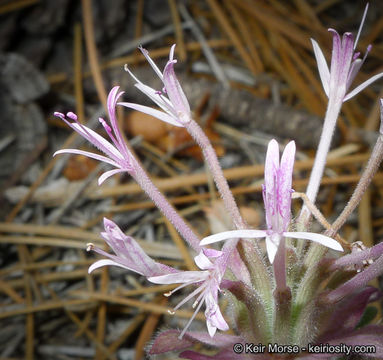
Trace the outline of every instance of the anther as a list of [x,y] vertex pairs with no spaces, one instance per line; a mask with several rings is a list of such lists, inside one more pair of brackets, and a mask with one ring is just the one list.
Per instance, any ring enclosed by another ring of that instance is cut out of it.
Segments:
[[94,247],[95,247],[93,243],[89,243],[85,246],[87,246],[86,249],[86,251],[90,251],[94,249]]

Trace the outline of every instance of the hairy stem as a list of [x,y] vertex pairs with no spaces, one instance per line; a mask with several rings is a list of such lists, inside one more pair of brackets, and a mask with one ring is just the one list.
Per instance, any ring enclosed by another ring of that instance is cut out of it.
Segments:
[[[324,170],[327,156],[329,151],[338,116],[343,102],[337,98],[334,99],[330,97],[326,114],[323,128],[318,148],[311,173],[309,183],[306,192],[308,199],[315,204],[315,202]],[[299,222],[303,223],[306,225],[310,217],[310,210],[304,205],[300,215]]]
[[192,119],[185,124],[186,129],[201,148],[206,161],[212,174],[214,180],[224,202],[224,204],[232,219],[236,228],[241,229],[248,228],[240,213],[232,193],[229,188],[227,181],[223,174],[222,169],[220,165],[215,152],[207,136],[196,122]]
[[199,244],[200,240],[189,226],[177,212],[164,196],[157,188],[150,179],[144,170],[134,158],[132,162],[133,171],[129,172],[130,174],[145,192],[151,199],[170,222],[174,225],[177,230],[195,251],[199,252],[201,248]]
[[[191,118],[190,121],[185,124],[185,127],[189,133],[201,148],[206,162],[208,165],[213,177],[215,183],[221,195],[226,209],[229,213],[232,219],[234,224],[237,229],[245,229],[248,227],[241,215],[238,207],[224,175],[216,154],[208,138],[199,125]],[[271,280],[268,276],[267,267],[263,259],[262,253],[257,243],[253,241],[250,245],[247,241],[241,245],[246,249],[245,253],[246,261],[251,259],[255,269],[263,274],[267,279],[266,283],[269,284]],[[237,269],[239,273],[243,264],[239,262],[240,259],[238,255],[235,262],[231,264],[231,268]],[[266,278],[261,280],[259,276],[256,277],[258,285],[264,286]],[[248,272],[242,271],[241,279],[246,282]]]

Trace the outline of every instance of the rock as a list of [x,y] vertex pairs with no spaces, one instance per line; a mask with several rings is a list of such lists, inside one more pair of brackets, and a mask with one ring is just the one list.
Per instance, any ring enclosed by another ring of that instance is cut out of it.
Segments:
[[0,85],[6,89],[7,89],[10,95],[14,101],[20,104],[24,104],[36,99],[47,93],[49,89],[49,85],[43,74],[36,69],[33,65],[22,56],[15,53],[10,53],[6,54],[0,54],[0,66],[1,72]]
[[53,1],[49,0],[43,0],[45,1],[40,1],[38,5],[31,11],[23,18],[22,25],[25,30],[30,33],[38,35],[45,34],[51,34],[57,30],[61,26],[65,25],[65,19],[68,7],[69,0],[57,0]]

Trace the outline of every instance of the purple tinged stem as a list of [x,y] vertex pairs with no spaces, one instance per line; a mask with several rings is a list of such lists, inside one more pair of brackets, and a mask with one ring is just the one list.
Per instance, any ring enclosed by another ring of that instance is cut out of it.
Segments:
[[226,208],[232,218],[236,228],[241,229],[248,228],[240,213],[232,193],[229,188],[227,181],[223,174],[221,167],[219,163],[215,152],[208,138],[199,125],[191,118],[190,121],[184,125],[186,129],[201,148],[204,156],[212,174],[215,182],[224,202]]
[[[237,229],[245,229],[248,227],[241,215],[232,193],[224,176],[216,154],[208,138],[199,125],[191,118],[189,122],[185,122],[185,128],[201,148],[205,159],[211,172],[216,185],[220,193],[226,209],[229,213],[232,219],[234,224]],[[270,282],[266,265],[263,259],[261,250],[258,245],[254,242],[251,245],[246,242],[242,245],[246,248],[246,256],[253,259],[251,260],[256,267],[256,271],[260,274],[258,278],[262,278],[259,282],[261,287],[267,292],[270,288],[268,286]],[[236,276],[240,275],[241,271],[241,264],[237,262],[239,258],[238,256],[230,266],[233,270],[237,269]],[[246,282],[246,279],[244,279],[242,274],[242,280]],[[237,240],[234,244],[237,245]]]
[[130,174],[145,192],[168,219],[175,227],[177,230],[195,251],[200,252],[201,248],[199,244],[200,240],[193,231],[186,223],[164,196],[157,188],[150,179],[144,170],[133,157],[132,162],[133,172]]

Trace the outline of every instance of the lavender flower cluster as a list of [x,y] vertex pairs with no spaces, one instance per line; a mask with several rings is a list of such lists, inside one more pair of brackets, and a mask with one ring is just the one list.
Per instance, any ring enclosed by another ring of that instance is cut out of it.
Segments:
[[[151,355],[173,351],[187,359],[270,359],[270,354],[266,352],[237,355],[233,348],[239,344],[277,344],[302,348],[327,343],[326,349],[342,344],[346,346],[369,345],[374,347],[375,353],[365,355],[383,359],[383,325],[363,324],[366,305],[382,297],[379,290],[367,285],[369,281],[383,273],[383,245],[379,244],[371,248],[340,242],[338,231],[355,208],[377,169],[383,156],[383,134],[382,129],[370,159],[351,200],[337,220],[322,234],[307,231],[312,214],[321,220],[314,205],[323,173],[336,122],[343,103],[354,96],[383,75],[377,74],[354,89],[349,90],[371,47],[369,45],[363,60],[355,50],[367,10],[366,8],[356,41],[351,33],[345,33],[342,38],[335,30],[329,29],[333,37],[333,45],[330,70],[317,42],[312,40],[323,88],[329,100],[322,133],[306,194],[304,205],[294,224],[291,217],[292,179],[296,145],[292,140],[285,147],[280,159],[278,142],[270,141],[266,155],[263,194],[267,229],[250,229],[242,217],[222,171],[210,141],[193,118],[188,101],[175,74],[174,44],[171,48],[168,61],[162,73],[144,48],[139,48],[163,84],[163,90],[156,90],[144,84],[126,69],[136,82],[135,86],[152,100],[161,110],[137,104],[119,101],[123,94],[116,86],[110,91],[107,101],[109,123],[100,118],[100,122],[108,136],[108,140],[79,122],[74,113],[54,113],[74,130],[99,149],[104,155],[75,149],[59,150],[54,155],[65,153],[80,154],[109,164],[115,168],[99,176],[99,184],[117,173],[126,172],[137,182],[197,254],[194,260],[200,271],[182,271],[157,262],[148,256],[133,238],[124,234],[112,220],[104,219],[105,232],[100,233],[114,253],[108,253],[90,243],[87,248],[105,257],[90,266],[89,272],[104,266],[118,266],[142,275],[153,284],[181,284],[165,296],[169,296],[189,285],[196,287],[174,307],[173,312],[193,299],[194,314],[183,330],[166,330],[159,333],[147,351]],[[185,128],[201,148],[226,209],[233,221],[235,229],[219,233],[200,239],[155,186],[127,146],[116,119],[116,106],[124,106],[153,116],[172,125]],[[207,332],[189,331],[190,324],[204,304]],[[314,355],[300,350],[293,358],[308,359],[333,359],[335,354],[325,351]],[[189,349],[196,343],[202,343],[216,350],[215,355],[206,355]],[[230,316],[223,314],[219,306],[219,293],[230,301]],[[261,249],[258,239],[265,239],[267,257]],[[221,251],[206,246],[222,241]],[[328,248],[335,250],[330,257],[326,254]],[[231,334],[221,333],[232,328]],[[310,240],[306,245],[302,240]]]

